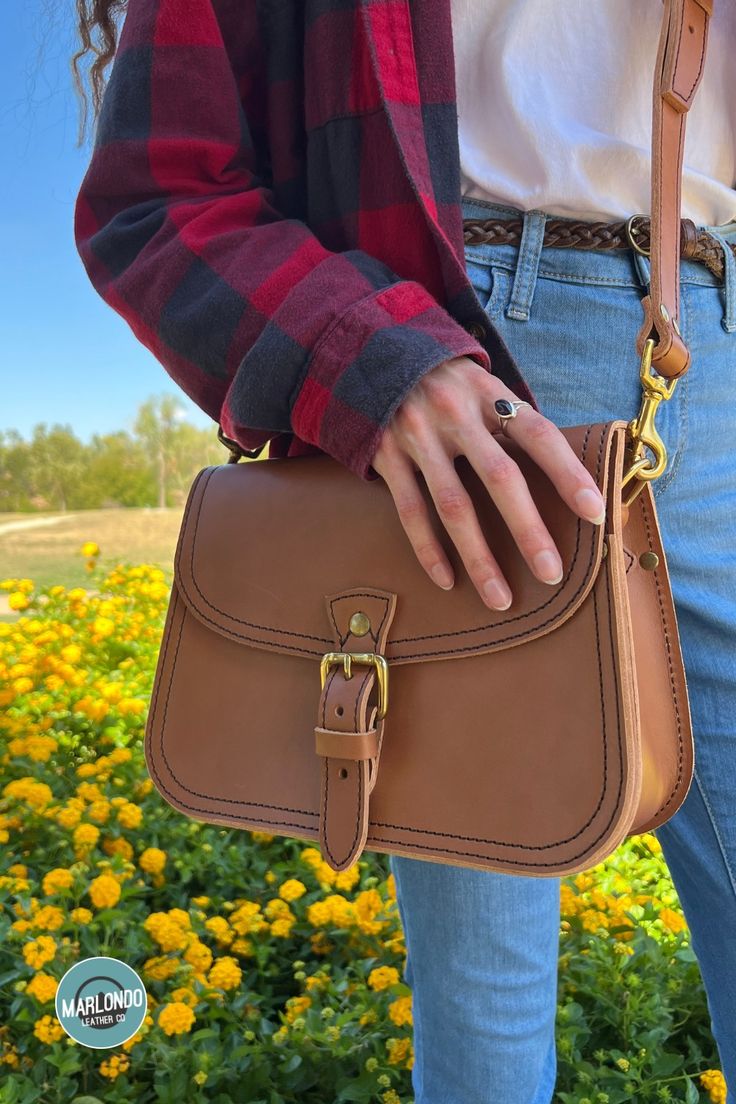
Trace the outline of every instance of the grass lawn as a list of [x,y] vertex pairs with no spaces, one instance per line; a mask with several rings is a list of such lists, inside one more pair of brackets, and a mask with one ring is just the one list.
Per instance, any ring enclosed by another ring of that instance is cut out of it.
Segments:
[[[155,563],[168,570],[172,569],[174,552],[183,509],[120,508],[76,511],[67,515],[17,514],[0,514],[0,579],[11,577],[31,577],[39,586],[61,584],[67,586],[88,585],[89,577],[80,548],[85,541],[95,541],[101,548],[100,563],[108,567],[121,560],[137,563]],[[50,524],[36,524],[4,531],[6,525],[37,521],[53,517]]]

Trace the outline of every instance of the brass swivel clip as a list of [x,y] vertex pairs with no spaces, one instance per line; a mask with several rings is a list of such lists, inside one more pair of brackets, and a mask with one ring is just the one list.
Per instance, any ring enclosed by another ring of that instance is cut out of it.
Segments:
[[[643,488],[646,483],[657,479],[665,470],[667,463],[667,454],[665,445],[655,426],[655,418],[660,402],[672,397],[678,379],[669,379],[653,374],[651,366],[652,354],[655,343],[653,338],[648,338],[645,344],[640,364],[640,379],[642,386],[642,401],[638,415],[627,424],[628,443],[625,458],[625,470],[621,486],[623,491],[633,479],[633,488],[628,497],[623,499],[624,505],[630,506]],[[646,452],[647,447],[655,457],[653,461]]]

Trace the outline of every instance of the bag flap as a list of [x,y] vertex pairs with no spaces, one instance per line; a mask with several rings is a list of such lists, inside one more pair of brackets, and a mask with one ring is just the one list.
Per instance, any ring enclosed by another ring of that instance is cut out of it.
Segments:
[[602,562],[605,533],[612,531],[615,511],[620,516],[626,421],[618,420],[561,429],[608,502],[606,523],[599,526],[579,518],[561,498],[545,472],[510,437],[496,436],[522,470],[534,501],[563,559],[563,579],[552,586],[536,580],[480,477],[464,455],[455,459],[456,470],[471,498],[483,533],[513,593],[509,610],[495,612],[484,605],[439,517],[422,474],[416,473],[434,531],[455,572],[455,587],[445,592],[431,581],[418,561],[402,525],[391,492],[383,479],[364,481],[327,454],[278,458],[204,468],[195,479],[185,510],[175,559],[175,583],[186,605],[203,624],[237,642],[315,659],[334,648],[335,638],[324,598],[351,588],[374,588],[397,594],[397,608],[385,654],[387,661],[398,663],[464,656],[514,646],[550,631],[573,614],[589,592]]

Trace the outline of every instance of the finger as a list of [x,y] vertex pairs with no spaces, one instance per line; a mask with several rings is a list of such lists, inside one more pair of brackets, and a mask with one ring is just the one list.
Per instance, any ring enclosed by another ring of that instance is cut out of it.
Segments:
[[551,535],[539,512],[520,467],[487,429],[482,419],[465,424],[463,439],[464,453],[482,480],[507,525],[527,564],[540,581],[555,585],[562,579],[563,567],[561,558]]
[[412,465],[407,457],[397,452],[385,465],[381,473],[391,492],[400,520],[420,564],[435,583],[444,589],[451,589],[454,584],[454,573],[443,548],[434,532],[425,499],[417,482]]
[[416,457],[441,520],[456,546],[471,579],[483,601],[494,610],[508,609],[512,599],[511,591],[495,558],[487,545],[470,496],[462,483],[453,464],[440,443],[436,442],[420,452]]
[[[506,423],[506,430],[509,437],[519,443],[551,480],[561,497],[575,513],[593,523],[600,524],[605,520],[605,502],[593,478],[583,464],[558,426],[539,412],[530,407],[520,407],[516,415]],[[502,432],[493,404],[496,398],[516,399],[513,393],[499,380],[488,392],[483,404],[488,426],[492,433]]]

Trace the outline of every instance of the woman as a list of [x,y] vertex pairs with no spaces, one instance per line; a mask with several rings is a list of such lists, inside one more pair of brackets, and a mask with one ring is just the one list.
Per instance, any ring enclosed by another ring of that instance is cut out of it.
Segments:
[[[513,600],[454,473],[453,457],[464,453],[480,471],[534,575],[552,584],[560,577],[560,559],[521,475],[494,439],[496,399],[523,401],[507,430],[544,467],[570,510],[601,523],[604,502],[557,427],[635,415],[640,395],[634,343],[649,275],[647,258],[635,249],[554,248],[544,236],[553,219],[571,227],[648,211],[651,83],[661,16],[661,0],[567,0],[285,0],[281,4],[213,0],[130,0],[75,214],[76,245],[92,283],[184,390],[245,450],[269,444],[271,456],[326,451],[364,479],[385,478],[418,561],[439,586],[453,585],[448,560],[432,536],[415,475],[423,473],[437,510],[484,602],[502,610]],[[658,419],[670,463],[655,487],[689,681],[697,760],[693,785],[678,813],[657,832],[684,908],[707,990],[713,1030],[727,1081],[736,1081],[736,862],[736,821],[732,796],[736,765],[736,529],[733,413],[736,403],[736,81],[727,58],[736,42],[733,7],[721,3],[713,19],[706,76],[689,117],[681,213],[709,232],[725,266],[723,276],[696,259],[682,259],[681,326],[694,360]],[[408,952],[405,977],[413,988],[416,1104],[548,1104],[554,1094],[559,878],[518,877],[391,855]],[[78,0],[84,46],[97,25],[106,44],[93,70],[97,90],[116,43],[106,0]],[[462,219],[521,220],[524,234],[464,245]]]

